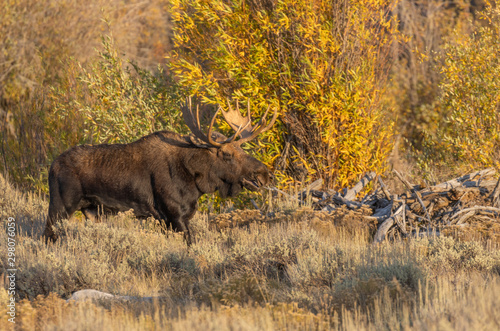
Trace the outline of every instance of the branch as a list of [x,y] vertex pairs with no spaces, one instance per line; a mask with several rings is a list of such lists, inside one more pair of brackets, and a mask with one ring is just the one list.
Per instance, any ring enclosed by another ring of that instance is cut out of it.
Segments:
[[380,225],[374,238],[374,243],[379,243],[385,240],[386,239],[386,235],[389,230],[394,224],[396,221],[397,223],[396,218],[399,217],[403,210],[404,204],[401,204],[400,206],[392,216],[388,218]]
[[402,176],[396,169],[393,170],[397,176],[403,183],[416,197],[420,204],[421,205],[426,217],[429,222],[431,221],[430,216],[425,205],[422,200],[422,198],[419,192],[415,190],[413,186],[405,179]]
[[344,197],[344,198],[348,200],[352,200],[355,199],[356,195],[370,182],[375,178],[376,174],[375,172],[371,172],[367,174],[355,185],[355,186],[348,190]]

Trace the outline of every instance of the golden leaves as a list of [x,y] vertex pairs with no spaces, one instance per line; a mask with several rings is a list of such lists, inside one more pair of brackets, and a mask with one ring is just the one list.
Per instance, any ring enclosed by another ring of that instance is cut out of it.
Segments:
[[[392,122],[384,126],[378,102],[381,89],[378,85],[382,78],[376,71],[386,75],[379,67],[380,50],[389,45],[388,36],[395,31],[395,23],[388,15],[389,1],[353,0],[346,4],[334,4],[330,1],[280,0],[269,9],[259,2],[227,1],[224,9],[219,0],[174,0],[172,16],[176,24],[175,42],[181,50],[171,57],[171,68],[179,78],[179,82],[193,93],[201,95],[207,103],[221,103],[228,97],[244,102],[249,98],[255,112],[263,113],[269,104],[278,108],[283,122],[264,135],[264,139],[255,145],[261,159],[269,165],[284,164],[303,169],[310,177],[326,177],[327,184],[336,182],[342,186],[356,180],[364,171],[382,168],[385,157],[389,153]],[[299,135],[308,142],[293,142],[288,156],[283,150],[286,137]],[[290,176],[301,180],[285,167],[281,176],[283,183],[291,183]],[[288,115],[303,119],[293,123],[287,121]],[[283,158],[291,158],[291,164]],[[189,13],[189,19],[182,13]]]

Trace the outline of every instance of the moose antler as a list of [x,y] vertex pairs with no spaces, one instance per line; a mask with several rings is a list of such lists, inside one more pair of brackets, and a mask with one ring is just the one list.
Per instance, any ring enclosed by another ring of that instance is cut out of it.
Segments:
[[185,122],[195,137],[201,140],[210,145],[218,147],[222,146],[222,144],[217,142],[212,139],[212,130],[215,119],[219,110],[215,114],[210,123],[208,134],[209,135],[205,135],[201,129],[201,126],[199,118],[199,106],[197,103],[196,109],[196,113],[193,113],[191,97],[186,98],[186,104],[182,107],[182,111]]
[[239,110],[239,105],[238,100],[236,106],[236,110],[233,109],[228,98],[228,111],[222,111],[225,121],[230,125],[232,129],[236,131],[235,137],[239,134],[241,138],[237,141],[239,145],[253,139],[261,133],[271,128],[275,121],[277,117],[277,110],[275,110],[272,118],[268,125],[264,127],[265,120],[269,111],[270,107],[269,105],[265,113],[258,123],[254,126],[251,126],[251,120],[250,99],[247,100],[247,118],[244,118]]
[[[275,110],[272,118],[268,125],[265,125],[265,119],[271,106],[269,106],[260,121],[254,126],[251,125],[251,118],[250,101],[247,102],[247,118],[244,118],[239,111],[239,103],[237,102],[236,111],[232,108],[228,98],[228,111],[223,111],[220,106],[219,106],[210,123],[207,136],[202,132],[199,117],[199,105],[196,106],[196,112],[193,113],[191,97],[188,97],[186,101],[186,105],[182,108],[183,116],[186,123],[195,137],[215,147],[220,147],[224,144],[234,142],[239,135],[240,139],[235,142],[239,145],[253,139],[261,133],[272,127],[277,117],[277,110]],[[218,142],[213,139],[212,136],[213,125],[220,110],[225,120],[235,132],[235,134],[223,142]]]

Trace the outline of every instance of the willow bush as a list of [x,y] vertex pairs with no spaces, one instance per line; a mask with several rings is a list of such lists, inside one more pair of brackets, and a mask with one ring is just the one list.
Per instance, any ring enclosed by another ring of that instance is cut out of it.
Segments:
[[[52,159],[69,147],[92,141],[83,130],[85,126],[83,114],[74,107],[76,101],[83,105],[94,96],[89,94],[78,77],[80,73],[79,63],[90,71],[90,65],[96,62],[95,48],[103,50],[100,44],[100,35],[113,33],[116,48],[120,50],[120,57],[131,59],[139,68],[150,70],[155,76],[158,63],[165,64],[164,54],[171,49],[170,37],[171,26],[167,10],[168,0],[153,0],[149,1],[135,0],[90,0],[86,1],[72,0],[2,0],[0,7],[0,173],[24,189],[48,191],[46,177]],[[68,109],[67,116],[61,117],[62,109]],[[163,85],[168,86],[169,82],[164,80]],[[130,68],[131,73],[135,75],[134,69]],[[130,65],[124,61],[125,68]],[[145,101],[151,104],[157,101]]]
[[479,13],[480,20],[476,24],[475,30],[469,36],[457,33],[453,41],[444,45],[444,52],[441,56],[443,65],[440,69],[442,76],[439,93],[435,107],[436,111],[444,117],[441,125],[435,133],[427,132],[426,141],[428,148],[431,152],[426,156],[426,161],[454,168],[459,168],[465,165],[469,167],[485,167],[494,166],[500,169],[500,57],[500,41],[499,37],[500,27],[500,12],[499,1],[487,4],[485,10]]
[[[37,93],[26,107],[23,113],[23,122],[36,128],[29,130],[38,134],[32,138],[23,134],[23,139],[19,139],[19,143],[0,139],[0,150],[5,151],[3,159],[21,164],[18,171],[9,171],[16,181],[23,182],[18,178],[24,174],[32,189],[48,194],[48,168],[53,159],[69,147],[81,144],[110,143],[128,143],[153,132],[161,130],[169,130],[185,134],[188,130],[182,119],[180,107],[183,93],[179,87],[160,64],[155,71],[142,68],[132,61],[126,59],[120,54],[111,36],[104,36],[102,40],[102,49],[97,51],[96,57],[89,64],[84,64],[72,57],[60,63],[65,72],[58,83],[35,91]],[[25,151],[37,150],[41,151],[33,156]],[[5,168],[8,169],[10,164],[4,160]]]
[[380,99],[387,76],[388,49],[395,39],[395,21],[390,17],[391,1],[351,0],[346,1],[270,0],[173,0],[171,10],[174,25],[174,38],[175,50],[169,58],[172,71],[176,74],[180,84],[199,96],[204,104],[218,104],[227,108],[227,97],[233,105],[237,102],[245,105],[249,99],[254,115],[262,115],[269,105],[279,111],[279,123],[250,146],[264,162],[273,167],[280,183],[286,185],[298,180],[309,180],[322,177],[328,187],[343,187],[356,180],[367,170],[383,170],[386,157],[391,149],[393,119],[386,117]]
[[[403,139],[403,146],[402,153],[408,153],[407,148],[411,147],[419,151],[424,150],[423,132],[435,132],[441,123],[441,114],[435,111],[434,104],[439,96],[439,86],[442,76],[439,68],[443,65],[442,60],[437,54],[443,54],[443,45],[447,42],[453,41],[458,36],[469,34],[473,22],[474,14],[483,3],[465,1],[461,2],[444,2],[440,0],[399,0],[393,13],[398,17],[400,34],[405,35],[404,41],[399,45],[399,59],[393,62],[391,70],[391,81],[389,82],[386,95],[399,115],[396,126],[399,134]],[[432,169],[426,168],[424,173],[432,172]]]
[[[180,101],[181,91],[171,78],[170,74],[165,73],[161,65],[154,71],[143,69],[131,61],[125,60],[120,56],[111,36],[107,36],[102,39],[103,50],[98,52],[99,57],[89,68],[79,65],[76,72],[78,84],[78,88],[86,91],[86,97],[73,99],[72,105],[68,108],[66,103],[58,103],[62,116],[67,116],[75,110],[83,114],[87,139],[94,143],[128,143],[153,132],[167,129],[172,131],[181,132],[185,131],[181,120]],[[59,101],[61,93],[53,93]],[[65,88],[62,95],[72,88]]]
[[[65,147],[86,143],[127,143],[158,130],[186,131],[182,123],[180,111],[180,90],[160,65],[153,71],[141,68],[132,61],[123,58],[119,53],[112,36],[103,36],[102,41],[102,50],[97,50],[96,58],[89,65],[85,65],[73,59],[69,59],[63,64],[67,71],[66,75],[57,86],[52,86],[47,96],[53,112],[46,119],[48,129],[57,131],[57,127],[63,125],[68,120],[79,126],[77,130],[67,135],[73,140],[64,143]],[[66,137],[55,131],[53,135],[64,141]]]

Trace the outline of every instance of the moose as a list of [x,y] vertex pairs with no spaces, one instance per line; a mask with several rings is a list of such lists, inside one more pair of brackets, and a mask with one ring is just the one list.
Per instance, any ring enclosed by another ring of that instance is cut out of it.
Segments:
[[[256,125],[252,125],[250,102],[248,102],[247,117],[242,116],[237,102],[236,110],[232,108],[228,99],[228,111],[222,110],[220,105],[211,120],[207,135],[201,129],[199,105],[194,112],[190,96],[182,107],[183,117],[192,134],[185,136],[167,131],[158,131],[127,144],[82,145],[71,148],[64,152],[53,161],[49,173],[49,191],[50,197],[47,221],[44,234],[47,240],[56,241],[58,237],[52,226],[62,219],[70,218],[75,211],[80,210],[87,219],[94,219],[104,214],[122,212],[132,209],[135,216],[139,218],[153,217],[161,221],[164,226],[171,226],[174,230],[184,232],[184,237],[189,246],[192,241],[189,223],[196,211],[198,200],[203,194],[217,192],[223,197],[235,196],[245,188],[254,192],[269,183],[271,177],[268,169],[263,163],[244,152],[240,146],[272,127],[277,117],[276,109],[269,123],[267,119],[270,106]],[[229,138],[213,130],[213,126],[219,111],[235,133]]]

